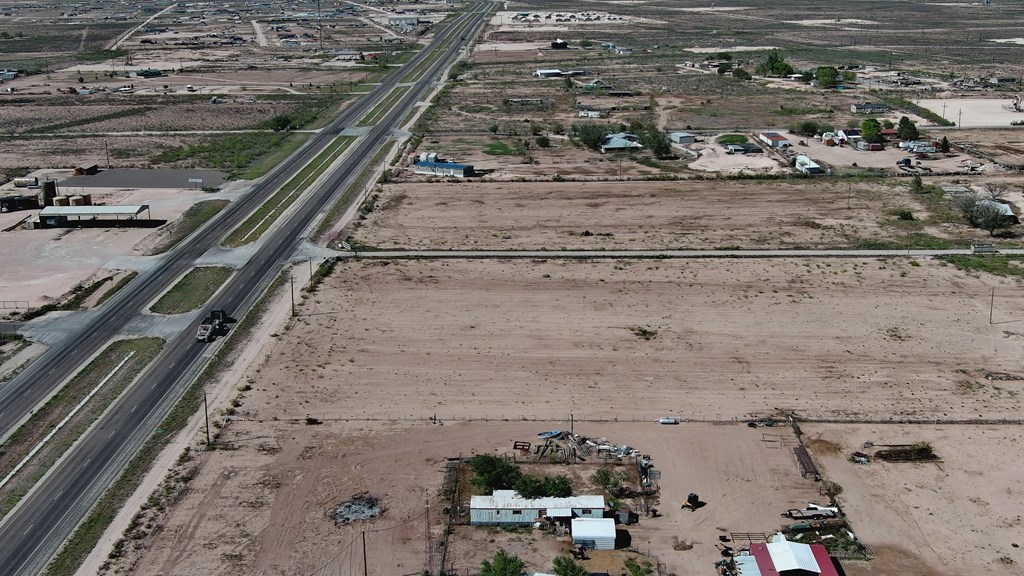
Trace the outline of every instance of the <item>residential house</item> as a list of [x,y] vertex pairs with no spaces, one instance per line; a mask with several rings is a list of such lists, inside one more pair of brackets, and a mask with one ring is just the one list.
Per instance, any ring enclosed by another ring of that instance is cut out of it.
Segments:
[[768,543],[751,543],[748,554],[742,554],[734,558],[739,574],[744,576],[753,575],[797,576],[839,576],[839,572],[824,546],[820,544],[806,544],[788,541],[780,533]]
[[861,133],[859,129],[840,129],[837,134],[839,139],[847,141],[848,143],[852,143],[857,140],[862,139]]
[[546,517],[568,521],[574,518],[586,518],[601,519],[604,513],[604,497],[599,495],[584,495],[561,498],[549,497],[530,499],[524,498],[513,490],[495,490],[492,496],[472,496],[470,500],[470,525],[529,525]]
[[629,133],[621,132],[606,136],[600,147],[602,154],[610,151],[635,150],[642,149],[642,145],[638,143],[639,137]]

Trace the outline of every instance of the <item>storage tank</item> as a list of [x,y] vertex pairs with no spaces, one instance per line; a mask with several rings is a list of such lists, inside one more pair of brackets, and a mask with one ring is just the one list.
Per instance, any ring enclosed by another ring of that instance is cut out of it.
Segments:
[[39,202],[40,206],[53,206],[53,199],[57,193],[57,182],[54,180],[47,180],[42,183],[42,190],[39,195]]
[[85,207],[86,206],[91,206],[93,205],[92,201],[91,194],[80,194],[81,198],[83,199]]
[[52,199],[53,206],[70,206],[70,197],[66,196],[57,196]]
[[84,206],[85,202],[83,196],[78,195],[68,197],[70,206]]
[[13,179],[13,183],[15,187],[33,187],[38,186],[38,177],[20,177]]

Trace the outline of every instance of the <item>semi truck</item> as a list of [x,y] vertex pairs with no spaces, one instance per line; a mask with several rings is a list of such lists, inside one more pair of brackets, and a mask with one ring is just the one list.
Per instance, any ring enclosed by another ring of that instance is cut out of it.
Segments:
[[209,315],[205,317],[198,328],[196,338],[197,342],[202,342],[207,343],[213,341],[226,324],[229,318],[226,312],[221,309],[211,310]]

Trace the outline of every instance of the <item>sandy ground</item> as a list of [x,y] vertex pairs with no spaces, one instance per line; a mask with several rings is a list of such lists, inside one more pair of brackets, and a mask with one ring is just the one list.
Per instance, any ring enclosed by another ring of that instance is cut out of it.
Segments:
[[1013,112],[1002,107],[1012,104],[1012,98],[1008,96],[1004,99],[964,99],[952,98],[937,100],[917,100],[918,104],[938,114],[944,114],[946,118],[966,128],[979,127],[998,127],[1009,126],[1012,121],[1024,120],[1024,112]]
[[[510,422],[434,424],[332,423],[316,428],[294,423],[235,422],[226,437],[253,440],[238,442],[239,449],[212,454],[189,494],[166,519],[165,527],[134,573],[145,575],[232,571],[249,574],[350,574],[362,569],[361,531],[365,530],[369,574],[411,574],[424,568],[425,498],[430,497],[432,525],[439,519],[441,502],[436,501],[446,458],[482,452],[507,452],[513,440],[530,439],[551,423]],[[758,532],[775,530],[782,524],[778,511],[819,498],[814,481],[801,478],[788,446],[795,441],[786,429],[777,429],[788,441],[781,451],[779,442],[762,443],[761,431],[738,425],[685,424],[670,428],[652,423],[576,425],[577,432],[639,447],[662,472],[662,515],[627,528],[634,545],[657,556],[670,571],[683,575],[707,574],[720,555],[714,546],[718,535],[729,531]],[[448,563],[462,571],[475,571],[499,544],[524,557],[531,571],[549,570],[551,559],[567,546],[567,540],[546,536],[525,536],[478,528],[457,527],[448,549]],[[327,509],[364,490],[382,498],[386,512],[377,520],[337,528],[325,515]],[[677,508],[689,491],[697,491],[709,505],[695,513]],[[568,468],[570,474],[579,477],[592,475],[596,463]],[[673,537],[696,543],[691,551],[672,551]],[[259,418],[266,408],[253,408],[252,418]],[[592,553],[596,565],[603,555]]]
[[377,207],[354,237],[368,245],[382,247],[431,248],[559,249],[564,248],[709,248],[735,246],[747,248],[848,246],[858,238],[892,237],[893,230],[881,223],[896,218],[888,212],[897,207],[909,208],[921,218],[927,214],[906,189],[824,181],[726,182],[712,181],[685,181],[677,182],[565,182],[433,184],[428,182],[384,185]]
[[[1018,427],[976,426],[804,425],[803,430],[810,438],[820,438],[841,448],[833,453],[818,452],[819,463],[829,477],[843,486],[844,508],[860,538],[870,545],[879,559],[889,559],[899,570],[888,573],[905,575],[1024,574],[1024,554],[1021,529],[1024,512],[1024,484],[1019,473],[1019,461],[1024,455]],[[867,466],[852,464],[845,459],[853,450],[861,450],[867,440],[878,444],[929,441],[943,460],[936,464],[918,464],[873,462]],[[993,382],[974,393],[981,395],[1000,395]],[[878,571],[848,571],[851,576],[883,573]]]
[[[1017,395],[983,396],[963,393],[981,371],[1021,372],[1019,296],[1012,282],[989,278],[974,279],[941,263],[874,260],[814,261],[770,260],[737,265],[729,261],[465,262],[366,262],[343,265],[304,310],[303,318],[261,368],[260,382],[287,400],[274,408],[278,418],[371,416],[401,418],[560,418],[569,410],[586,417],[650,420],[665,411],[692,419],[729,419],[788,410],[813,418],[1015,418],[1020,407]],[[991,287],[998,286],[994,326],[987,323]],[[648,327],[658,335],[648,342],[630,333],[634,326]],[[304,394],[290,393],[293,381],[306,385]],[[334,382],[359,382],[358,386],[337,388]]]
[[[159,233],[159,228],[109,228],[105,229],[70,229],[16,230],[0,233],[0,241],[9,246],[18,246],[19,250],[5,250],[0,257],[0,265],[6,270],[0,279],[0,300],[30,301],[33,306],[44,304],[63,295],[77,284],[98,273],[112,260],[121,256],[140,255],[145,251],[137,248],[148,236]],[[85,188],[63,186],[61,192],[65,194],[92,194],[94,204],[149,204],[153,218],[167,219],[170,224],[196,202],[209,199],[212,195],[196,190]],[[38,211],[28,211],[14,216],[27,216]]]
[[708,172],[737,173],[742,172],[750,174],[767,173],[781,173],[791,171],[786,167],[782,166],[777,156],[769,153],[759,154],[726,154],[724,148],[720,145],[711,143],[687,145],[687,147],[699,152],[700,158],[688,164],[689,168]]

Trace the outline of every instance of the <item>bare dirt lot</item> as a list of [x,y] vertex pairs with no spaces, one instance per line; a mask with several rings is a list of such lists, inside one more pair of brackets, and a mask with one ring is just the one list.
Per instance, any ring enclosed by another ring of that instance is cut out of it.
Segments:
[[[848,247],[866,239],[899,241],[905,231],[891,211],[904,208],[914,211],[918,220],[909,224],[918,225],[929,216],[925,207],[905,186],[831,181],[739,181],[731,182],[690,180],[674,182],[598,182],[408,183],[384,185],[376,208],[354,237],[363,244],[384,248],[483,248],[504,249],[685,248]],[[954,237],[978,234],[961,226],[946,225],[934,233]]]
[[[1012,281],[986,277],[976,279],[940,263],[853,259],[840,261],[778,260],[747,262],[742,267],[729,261],[521,261],[355,262],[341,266],[268,359],[258,378],[262,385],[286,398],[277,416],[298,419],[310,413],[329,419],[353,416],[471,418],[561,417],[565,410],[592,417],[648,420],[665,411],[691,418],[738,418],[784,410],[817,417],[890,418],[1014,417],[1020,405],[1016,395],[991,396],[968,393],[982,371],[1017,373],[1021,370],[1016,344],[1017,296]],[[988,324],[989,291],[999,285],[995,320],[1004,324]],[[637,325],[658,333],[649,341],[635,334]]]

